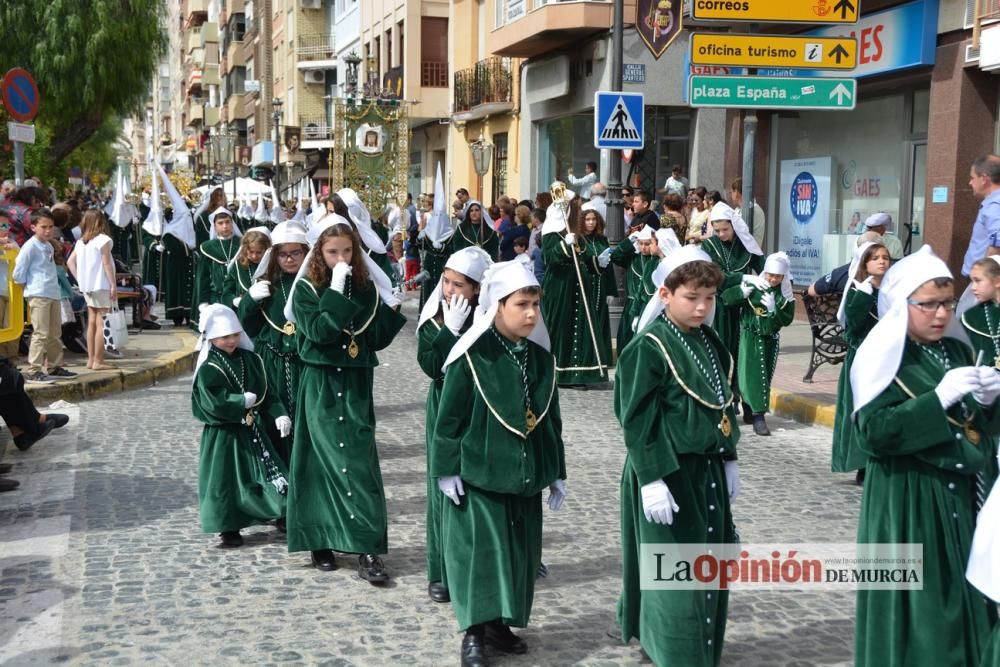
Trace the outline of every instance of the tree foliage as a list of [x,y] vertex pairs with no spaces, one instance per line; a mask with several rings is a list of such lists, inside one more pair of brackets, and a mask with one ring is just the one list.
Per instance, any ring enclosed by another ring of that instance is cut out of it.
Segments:
[[0,74],[15,66],[23,67],[32,73],[38,85],[41,97],[40,111],[35,123],[46,127],[51,137],[48,154],[51,163],[61,162],[102,128],[109,119],[126,117],[140,110],[148,96],[150,84],[162,55],[166,53],[168,38],[164,29],[166,12],[165,0],[1,0],[0,8]]

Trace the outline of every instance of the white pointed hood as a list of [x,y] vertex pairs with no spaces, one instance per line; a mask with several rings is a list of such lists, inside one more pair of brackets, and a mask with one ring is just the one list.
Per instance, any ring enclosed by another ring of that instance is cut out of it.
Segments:
[[425,230],[426,237],[433,243],[443,244],[454,234],[455,230],[447,213],[441,167],[438,162],[436,172],[433,210],[430,214]]
[[149,163],[149,169],[151,176],[151,193],[149,196],[149,211],[145,220],[142,225],[143,230],[149,234],[158,237],[162,235],[163,231],[163,210],[160,195],[160,187],[158,174],[157,170],[158,166],[154,160]]
[[360,237],[365,246],[372,252],[385,255],[387,249],[372,227],[371,217],[367,209],[354,190],[350,188],[344,188],[337,192],[347,207],[349,214]]
[[164,225],[163,236],[173,236],[184,243],[190,249],[195,248],[197,244],[194,226],[194,220],[190,209],[171,181],[161,165],[156,162],[156,168],[165,190],[170,200],[172,209],[172,219]]

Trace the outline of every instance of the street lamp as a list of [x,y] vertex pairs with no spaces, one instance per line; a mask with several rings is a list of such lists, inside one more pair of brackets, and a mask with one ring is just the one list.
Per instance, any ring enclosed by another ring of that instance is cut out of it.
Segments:
[[[213,148],[216,165],[220,172],[224,175],[227,166],[235,170],[235,160],[232,155],[234,140],[234,134],[231,129],[224,127],[215,134],[213,138]],[[235,172],[233,178],[234,192],[233,199],[236,200],[236,193]]]
[[485,140],[481,132],[479,138],[469,145],[471,150],[474,168],[477,174],[477,199],[482,202],[483,192],[483,178],[490,168],[494,146]]
[[346,75],[344,88],[347,95],[352,96],[357,92],[358,74],[358,68],[362,60],[353,49],[348,55],[344,57],[344,61],[348,69]]
[[282,115],[283,101],[279,98],[275,97],[272,101],[273,112],[272,116],[273,124],[274,149],[273,176],[275,191],[278,195],[279,202],[281,200],[280,177],[279,169],[280,143],[281,137],[280,130]]

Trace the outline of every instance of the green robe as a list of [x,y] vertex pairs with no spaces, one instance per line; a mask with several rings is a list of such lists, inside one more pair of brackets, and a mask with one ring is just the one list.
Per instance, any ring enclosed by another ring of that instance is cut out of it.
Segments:
[[637,252],[633,243],[627,240],[623,240],[617,244],[612,252],[611,259],[613,264],[623,267],[626,275],[625,279],[626,297],[618,328],[616,340],[616,348],[619,355],[635,334],[633,330],[633,324],[641,315],[648,300],[647,292],[643,283],[650,258]]
[[[441,538],[444,515],[444,503],[449,501],[439,490],[435,478],[430,474],[429,455],[433,441],[433,430],[437,417],[444,380],[443,364],[458,338],[446,327],[433,318],[420,326],[417,333],[418,339],[417,358],[419,366],[431,380],[426,399],[425,439],[428,455],[427,480],[426,529],[426,554],[428,582],[440,582],[447,587],[446,571]],[[471,316],[466,322],[463,331],[473,322]]]
[[196,243],[197,249],[200,249],[202,245],[210,240],[211,224],[209,220],[209,211],[205,211],[196,217],[194,224]]
[[399,284],[399,278],[387,253],[378,253],[369,249],[362,244],[362,249],[369,255],[376,265],[378,265],[389,279],[392,286],[396,288]]
[[206,242],[200,246],[200,257],[197,265],[196,300],[196,305],[203,303],[213,304],[218,303],[233,308],[232,302],[224,302],[224,284],[229,262],[239,253],[240,239],[235,236],[228,239],[214,239]]
[[[765,258],[760,255],[752,255],[745,248],[741,240],[735,236],[732,241],[724,243],[715,235],[702,242],[701,247],[724,272],[724,281],[720,288],[720,292],[740,283],[744,275],[762,272]],[[718,305],[715,312],[714,328],[734,359],[738,358],[740,327],[739,322],[739,306]]]
[[422,309],[427,299],[437,286],[452,251],[449,240],[445,242],[442,249],[438,250],[434,249],[432,242],[425,238],[419,241],[422,256],[421,269],[428,273],[428,277],[421,285],[419,307]]
[[130,224],[123,228],[114,223],[109,221],[109,225],[113,242],[113,255],[118,257],[127,266],[131,266],[132,262],[132,257],[135,250],[135,232],[136,226]]
[[[1000,431],[1000,410],[996,405],[983,409],[968,395],[962,403],[944,411],[934,390],[946,369],[916,343],[908,339],[894,382],[856,414],[858,445],[869,456],[858,525],[858,543],[921,543],[923,547],[923,589],[919,591],[858,591],[854,658],[858,667],[887,667],[898,666],[956,667],[979,664],[996,617],[994,605],[985,603],[983,596],[964,579],[975,524],[976,474],[983,473],[987,495],[996,474],[996,436]],[[970,348],[947,337],[942,342],[953,368],[973,364]],[[963,412],[968,413],[978,444],[968,438]]]
[[144,251],[142,275],[143,284],[155,286],[159,292],[160,288],[160,271],[161,253],[155,249],[155,246],[161,242],[161,238],[150,234],[142,229],[141,234]]
[[[405,317],[383,303],[373,285],[363,290],[355,289],[349,277],[344,294],[304,279],[297,283],[294,304],[297,325],[296,340],[303,365],[299,388],[291,462],[291,489],[288,502],[287,538],[289,551],[332,549],[341,552],[383,554],[388,550],[385,500],[376,445],[373,391],[373,369],[379,364],[375,352],[388,346],[405,323]],[[359,349],[357,357],[348,355],[352,338]]]
[[243,267],[238,260],[227,269],[223,284],[223,290],[222,303],[235,309],[238,308],[238,304],[237,299],[242,299],[253,282],[253,275],[259,265],[251,263]]
[[982,364],[1000,368],[1000,306],[990,301],[980,303],[968,310],[962,315],[961,322],[967,333],[975,354],[982,351]]
[[[261,421],[270,422],[286,414],[284,406],[270,393],[260,357],[249,350],[237,349],[231,356],[213,347],[204,363],[196,373],[192,395],[192,410],[195,418],[205,423],[201,438],[199,461],[199,505],[202,531],[207,532],[227,532],[283,517],[285,508],[285,497],[270,480],[258,450],[262,447],[283,478],[288,479],[285,466],[276,456],[266,432],[258,427]],[[248,391],[258,394],[257,402],[250,411],[245,407],[244,393]],[[254,416],[254,425],[246,425],[245,418],[248,413]]]
[[[619,356],[615,398],[615,414],[623,427],[627,455],[621,479],[621,529],[623,584],[617,611],[623,642],[636,637],[655,664],[690,667],[718,665],[721,657],[727,617],[728,591],[680,590],[642,590],[640,567],[641,545],[648,543],[731,543],[736,540],[723,461],[735,460],[739,435],[730,387],[733,361],[716,334],[708,326],[683,334],[660,316],[640,332]],[[658,480],[665,481],[679,508],[671,525],[660,525],[645,519],[640,487]],[[713,372],[708,353],[716,358],[723,392],[722,403],[705,376]],[[701,359],[701,367],[694,362],[689,349]],[[723,425],[728,418],[730,431],[727,436]]]
[[494,229],[483,223],[477,226],[467,220],[459,224],[450,240],[450,254],[467,247],[476,246],[484,249],[494,261],[498,261],[499,255],[500,237]]
[[531,408],[537,419],[535,428],[528,432],[521,369],[506,350],[492,327],[460,358],[447,367],[430,452],[430,474],[433,478],[460,475],[466,492],[458,506],[445,497],[442,541],[451,600],[460,629],[497,619],[515,627],[525,627],[529,620],[542,546],[542,490],[566,474],[554,357],[535,343],[523,339],[516,348],[520,352],[527,346],[527,376]]
[[838,392],[833,436],[831,468],[833,472],[851,472],[866,466],[868,456],[859,449],[852,416],[853,408],[853,393],[850,381],[850,370],[858,348],[878,321],[877,301],[878,297],[878,290],[873,290],[872,296],[851,286],[845,299],[845,321],[843,337],[848,346],[838,381]]
[[193,262],[193,251],[182,241],[172,234],[162,236],[161,242],[164,246],[164,250],[157,259],[163,263],[161,292],[167,318],[178,322],[189,316],[194,285]]
[[237,312],[246,334],[253,340],[256,350],[263,360],[268,381],[273,390],[286,406],[293,420],[292,434],[286,438],[280,438],[276,432],[270,434],[283,461],[290,464],[290,454],[297,421],[297,397],[302,365],[300,360],[294,331],[286,333],[285,328],[287,321],[283,311],[296,274],[282,272],[278,284],[271,284],[271,296],[258,303],[248,296],[241,299]]
[[611,359],[610,342],[610,324],[608,319],[606,302],[603,310],[599,308],[598,298],[602,290],[601,271],[596,266],[596,257],[588,256],[586,247],[577,248],[568,246],[560,233],[549,233],[542,236],[542,251],[545,270],[542,286],[542,313],[546,326],[552,334],[552,354],[556,357],[557,379],[559,384],[593,384],[606,382],[608,378],[607,369]]
[[795,311],[794,301],[785,300],[780,285],[767,291],[775,297],[775,312],[768,312],[761,303],[764,292],[755,288],[749,297],[744,297],[740,285],[735,285],[721,294],[722,307],[740,308],[740,334],[737,376],[739,389],[743,401],[749,404],[754,414],[763,414],[769,411],[771,382],[774,375],[779,353],[779,330],[793,322]]

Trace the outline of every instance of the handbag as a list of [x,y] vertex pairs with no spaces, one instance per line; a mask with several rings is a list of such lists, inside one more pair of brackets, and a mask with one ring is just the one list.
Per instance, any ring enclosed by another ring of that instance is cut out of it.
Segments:
[[128,338],[128,328],[125,313],[115,304],[110,311],[103,316],[103,331],[106,350],[121,350],[127,346]]
[[76,322],[76,316],[73,310],[71,299],[61,299],[60,303],[61,313],[61,324],[70,324]]

